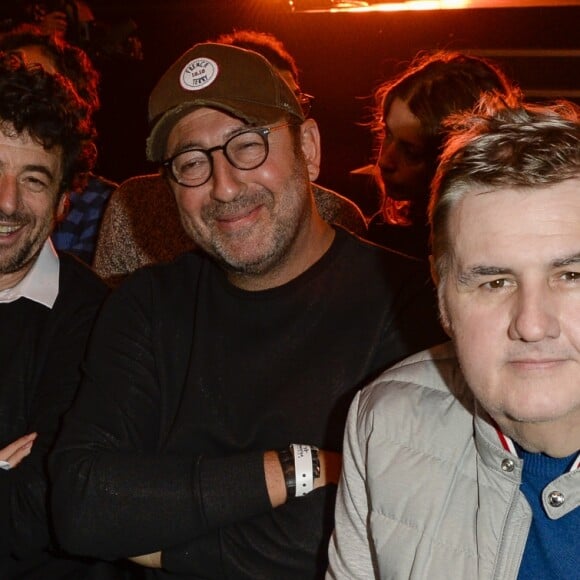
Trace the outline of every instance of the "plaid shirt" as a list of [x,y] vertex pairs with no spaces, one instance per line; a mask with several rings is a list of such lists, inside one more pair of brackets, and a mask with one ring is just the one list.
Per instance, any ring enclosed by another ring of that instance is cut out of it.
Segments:
[[84,192],[71,192],[69,211],[65,218],[57,224],[51,237],[56,250],[66,251],[76,256],[89,265],[92,263],[101,221],[107,202],[116,184],[97,176],[91,176]]

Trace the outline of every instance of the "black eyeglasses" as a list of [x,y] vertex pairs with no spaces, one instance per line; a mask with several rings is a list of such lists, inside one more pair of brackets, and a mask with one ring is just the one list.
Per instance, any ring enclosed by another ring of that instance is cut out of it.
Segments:
[[209,149],[193,148],[182,151],[161,163],[164,168],[175,182],[186,187],[198,187],[208,182],[213,173],[213,152],[221,150],[229,163],[234,167],[241,170],[249,170],[256,169],[266,161],[269,153],[269,146],[268,137],[271,132],[290,126],[292,122],[271,127],[259,128],[251,128],[231,136],[223,145],[213,147]]

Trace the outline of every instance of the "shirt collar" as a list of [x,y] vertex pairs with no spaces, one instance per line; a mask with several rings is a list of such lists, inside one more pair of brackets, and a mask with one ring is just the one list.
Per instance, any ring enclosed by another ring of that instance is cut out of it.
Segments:
[[52,310],[59,291],[59,272],[60,268],[59,259],[50,239],[47,239],[37,259],[27,274],[16,286],[0,291],[0,303],[6,303],[13,302],[21,298],[25,298],[41,304]]

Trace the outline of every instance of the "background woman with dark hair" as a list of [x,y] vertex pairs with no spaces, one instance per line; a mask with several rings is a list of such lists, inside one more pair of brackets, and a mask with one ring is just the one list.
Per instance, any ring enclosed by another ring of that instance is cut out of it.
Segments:
[[472,108],[484,92],[497,92],[507,97],[518,92],[498,67],[485,59],[454,52],[440,52],[433,54],[420,54],[400,76],[379,86],[375,93],[375,118],[371,126],[377,137],[378,154],[375,170],[376,179],[382,195],[382,207],[369,224],[369,240],[415,257],[424,258],[428,257],[428,232],[426,212],[429,198],[430,183],[434,174],[443,137],[443,122],[450,114]]

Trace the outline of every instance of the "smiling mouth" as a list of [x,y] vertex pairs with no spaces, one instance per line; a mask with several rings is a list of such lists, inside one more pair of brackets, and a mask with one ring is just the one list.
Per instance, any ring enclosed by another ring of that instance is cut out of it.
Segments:
[[222,215],[216,217],[216,221],[222,224],[235,224],[243,221],[253,217],[259,210],[261,206],[259,205],[249,208],[245,208],[241,211],[228,215]]
[[0,235],[4,236],[9,235],[17,231],[23,227],[22,224],[0,224]]

